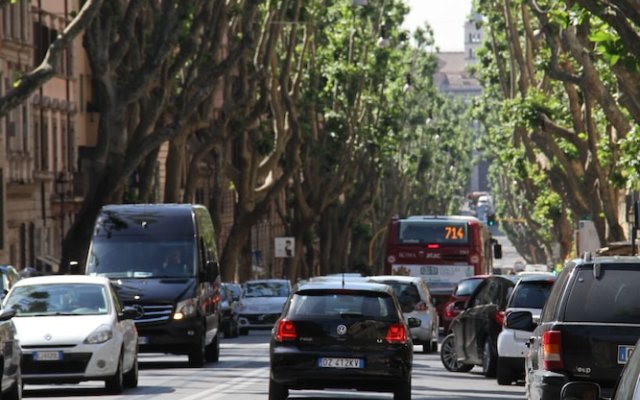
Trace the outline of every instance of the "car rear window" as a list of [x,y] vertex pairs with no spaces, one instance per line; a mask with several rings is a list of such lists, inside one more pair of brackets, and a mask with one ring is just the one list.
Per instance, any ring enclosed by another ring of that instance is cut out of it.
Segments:
[[527,308],[542,309],[551,291],[553,284],[552,279],[547,281],[523,281],[518,284],[511,297],[507,307],[522,308]]
[[482,281],[482,279],[467,279],[459,282],[454,295],[461,296],[470,296],[473,292]]
[[421,301],[420,293],[418,289],[413,283],[409,282],[402,282],[390,280],[382,282],[392,287],[396,296],[398,299],[401,306],[403,312],[410,312],[414,310],[416,305]]
[[635,323],[640,323],[640,266],[636,266],[637,269],[631,269],[627,266],[600,265],[599,277],[595,278],[593,268],[581,268],[574,271],[577,275],[569,295],[565,312],[565,320],[569,322]]
[[298,293],[292,297],[287,316],[291,318],[309,317],[316,318],[357,317],[379,319],[383,320],[394,319],[397,313],[394,313],[395,306],[392,297],[382,293],[361,292],[327,291],[314,291]]

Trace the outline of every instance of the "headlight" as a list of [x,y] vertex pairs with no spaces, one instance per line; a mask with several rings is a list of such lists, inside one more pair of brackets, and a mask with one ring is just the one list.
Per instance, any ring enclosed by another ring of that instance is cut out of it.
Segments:
[[180,320],[192,317],[196,315],[197,311],[197,305],[195,299],[188,299],[177,303],[176,310],[173,316],[173,320]]
[[106,325],[101,325],[88,336],[84,341],[85,344],[96,344],[103,343],[109,340],[113,337],[113,333],[110,326]]

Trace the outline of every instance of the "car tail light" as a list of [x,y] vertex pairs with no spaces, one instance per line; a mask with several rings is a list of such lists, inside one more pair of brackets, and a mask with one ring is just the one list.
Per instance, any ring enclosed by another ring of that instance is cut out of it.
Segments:
[[417,303],[414,308],[415,311],[426,311],[427,309],[427,305],[425,302],[421,301]]
[[452,302],[448,304],[445,309],[445,316],[449,318],[453,318],[454,317],[458,314],[454,307],[454,302]]
[[292,341],[297,339],[298,335],[293,322],[287,319],[283,319],[278,322],[274,337],[276,342]]
[[502,327],[504,323],[505,319],[505,312],[503,311],[497,311],[494,317],[496,322]]
[[385,339],[388,343],[402,343],[406,342],[407,338],[405,326],[403,323],[397,323],[389,326]]
[[546,370],[559,370],[564,369],[564,366],[561,354],[561,331],[545,331],[542,338],[542,352],[543,368]]

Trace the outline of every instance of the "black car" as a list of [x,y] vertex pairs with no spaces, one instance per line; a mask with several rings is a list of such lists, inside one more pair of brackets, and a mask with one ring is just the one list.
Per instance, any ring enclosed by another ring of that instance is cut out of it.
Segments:
[[441,346],[441,361],[447,370],[455,372],[466,372],[471,370],[474,365],[481,365],[484,377],[495,377],[497,364],[497,338],[502,329],[504,314],[508,299],[518,278],[514,276],[491,275],[482,281],[467,300],[459,302],[453,306],[457,308],[464,307],[459,315],[451,322],[449,334],[444,339]]
[[408,329],[419,325],[420,321],[412,317],[405,323],[399,303],[390,286],[381,284],[356,281],[329,280],[324,282],[309,283],[299,286],[288,299],[280,319],[276,322],[270,344],[270,365],[269,400],[286,399],[290,389],[302,390],[306,389],[319,390],[327,388],[339,388],[366,391],[393,392],[395,400],[411,400],[411,378],[413,354],[413,345]]
[[240,336],[239,316],[240,296],[233,288],[234,283],[221,283],[220,292],[221,297],[220,302],[220,313],[221,315],[220,328],[226,338],[234,338]]
[[640,257],[596,257],[586,256],[566,264],[556,280],[537,325],[532,320],[531,313],[524,311],[513,313],[507,318],[506,325],[532,331],[529,347],[529,354],[525,361],[526,381],[525,388],[528,399],[538,400],[557,399],[561,397],[561,388],[568,382],[593,381],[601,386],[605,396],[610,396],[624,365],[628,360],[640,335]]

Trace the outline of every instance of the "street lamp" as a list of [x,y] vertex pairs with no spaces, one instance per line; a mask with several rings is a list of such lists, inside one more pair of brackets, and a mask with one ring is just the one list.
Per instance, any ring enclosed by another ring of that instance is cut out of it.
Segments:
[[55,180],[55,192],[59,195],[60,217],[60,244],[61,258],[63,251],[63,244],[65,233],[65,198],[67,194],[70,190],[69,187],[69,183],[71,182],[65,172],[60,171],[57,176]]

